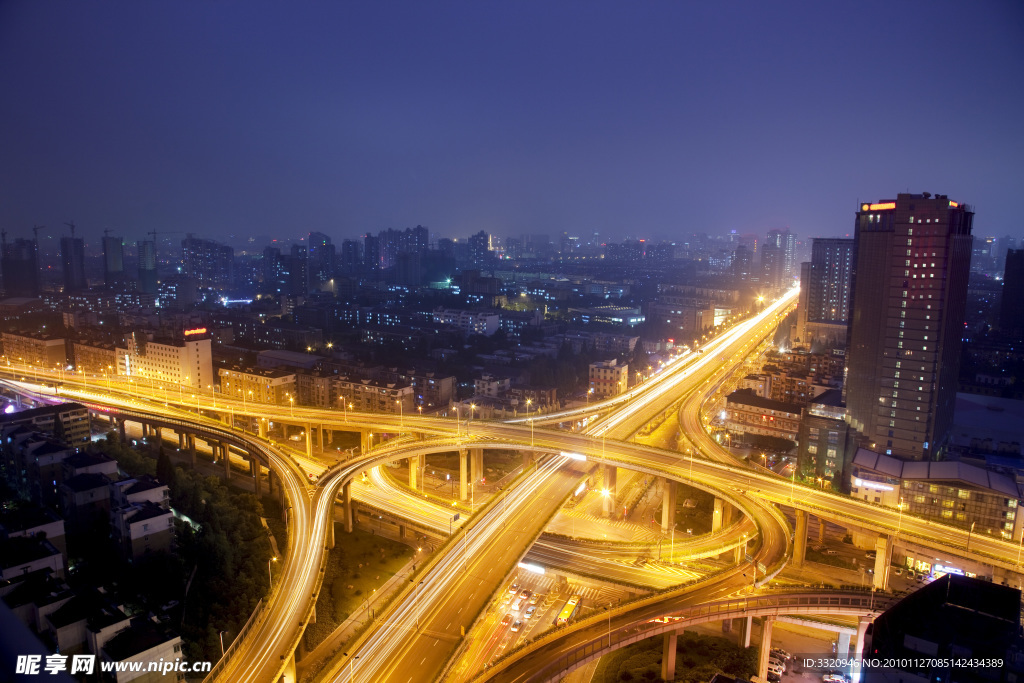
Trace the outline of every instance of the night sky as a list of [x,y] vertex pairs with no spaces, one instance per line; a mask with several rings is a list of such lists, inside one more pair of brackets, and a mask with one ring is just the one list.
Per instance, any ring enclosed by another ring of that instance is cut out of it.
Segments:
[[497,1],[447,2],[62,1],[0,1],[0,223],[11,236],[29,236],[34,222],[56,229],[70,219],[93,244],[105,227],[132,239],[149,230],[186,231],[238,243],[253,235],[292,239],[316,229],[339,239],[391,227],[428,226],[435,235],[550,233],[675,239],[694,232],[758,232],[786,226],[802,237],[848,234],[858,202],[893,197],[901,191],[941,193],[976,206],[975,235],[1024,234],[1024,212],[1015,208],[1024,188],[1024,2],[552,2]]

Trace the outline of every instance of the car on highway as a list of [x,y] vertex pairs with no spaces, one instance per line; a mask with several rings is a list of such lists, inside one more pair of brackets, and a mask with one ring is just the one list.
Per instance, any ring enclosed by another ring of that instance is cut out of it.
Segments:
[[516,620],[513,624],[510,631],[517,632],[522,628],[523,622],[522,620]]
[[532,591],[531,590],[523,588],[519,593],[519,598],[525,601],[529,599],[532,595]]
[[526,610],[523,616],[523,619],[527,619],[531,618],[534,614],[536,610],[536,605],[530,605]]
[[510,585],[509,589],[509,593],[510,593],[514,595],[518,593],[520,588],[520,587],[518,583],[514,583]]
[[534,594],[530,597],[529,604],[531,605],[537,605],[541,597],[539,594]]
[[513,623],[514,618],[512,614],[506,614],[501,621],[500,624],[501,627],[506,627]]

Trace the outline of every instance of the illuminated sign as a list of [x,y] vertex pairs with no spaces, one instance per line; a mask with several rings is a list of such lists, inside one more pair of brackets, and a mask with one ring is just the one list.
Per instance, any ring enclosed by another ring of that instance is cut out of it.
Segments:
[[949,201],[949,207],[952,208],[958,208],[959,206],[958,202],[953,201]]
[[188,336],[201,334],[205,334],[207,332],[207,328],[203,327],[201,328],[186,329],[183,335]]
[[518,565],[519,568],[538,574],[545,574],[545,570],[542,566],[528,563],[520,562]]
[[895,209],[896,205],[895,202],[888,202],[886,203],[862,204],[862,211],[875,211]]
[[863,480],[858,478],[854,480],[854,485],[858,487],[863,487],[871,490],[884,491],[890,491],[894,490],[894,487],[889,485]]
[[941,574],[949,574],[964,575],[964,571],[960,569],[954,567],[939,565],[938,564],[933,566],[933,572],[938,575]]
[[562,451],[561,456],[580,461],[586,461],[587,459],[585,455]]

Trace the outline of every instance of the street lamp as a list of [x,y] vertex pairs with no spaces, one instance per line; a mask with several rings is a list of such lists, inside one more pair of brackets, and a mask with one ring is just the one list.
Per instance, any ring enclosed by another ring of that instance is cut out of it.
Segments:
[[400,430],[404,425],[404,407],[400,399],[395,399],[395,403],[399,405],[400,409]]
[[531,397],[526,399],[527,412],[529,415],[531,404],[532,406],[532,401]]
[[268,574],[269,584],[272,588],[272,577],[271,564],[279,559],[275,556],[268,560]]
[[290,408],[291,417],[294,417],[294,397],[289,396]]
[[965,551],[969,553],[969,548],[970,544],[971,536],[973,532],[976,522],[972,522],[967,539]]
[[531,446],[535,446],[534,431],[534,419],[530,417],[529,421],[531,428]]

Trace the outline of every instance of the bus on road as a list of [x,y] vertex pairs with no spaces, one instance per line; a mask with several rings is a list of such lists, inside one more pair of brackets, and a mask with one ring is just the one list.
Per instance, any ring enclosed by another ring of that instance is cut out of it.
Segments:
[[573,619],[577,614],[580,608],[582,600],[581,596],[577,595],[573,595],[569,599],[558,615],[555,622],[556,625],[562,625],[567,623]]

